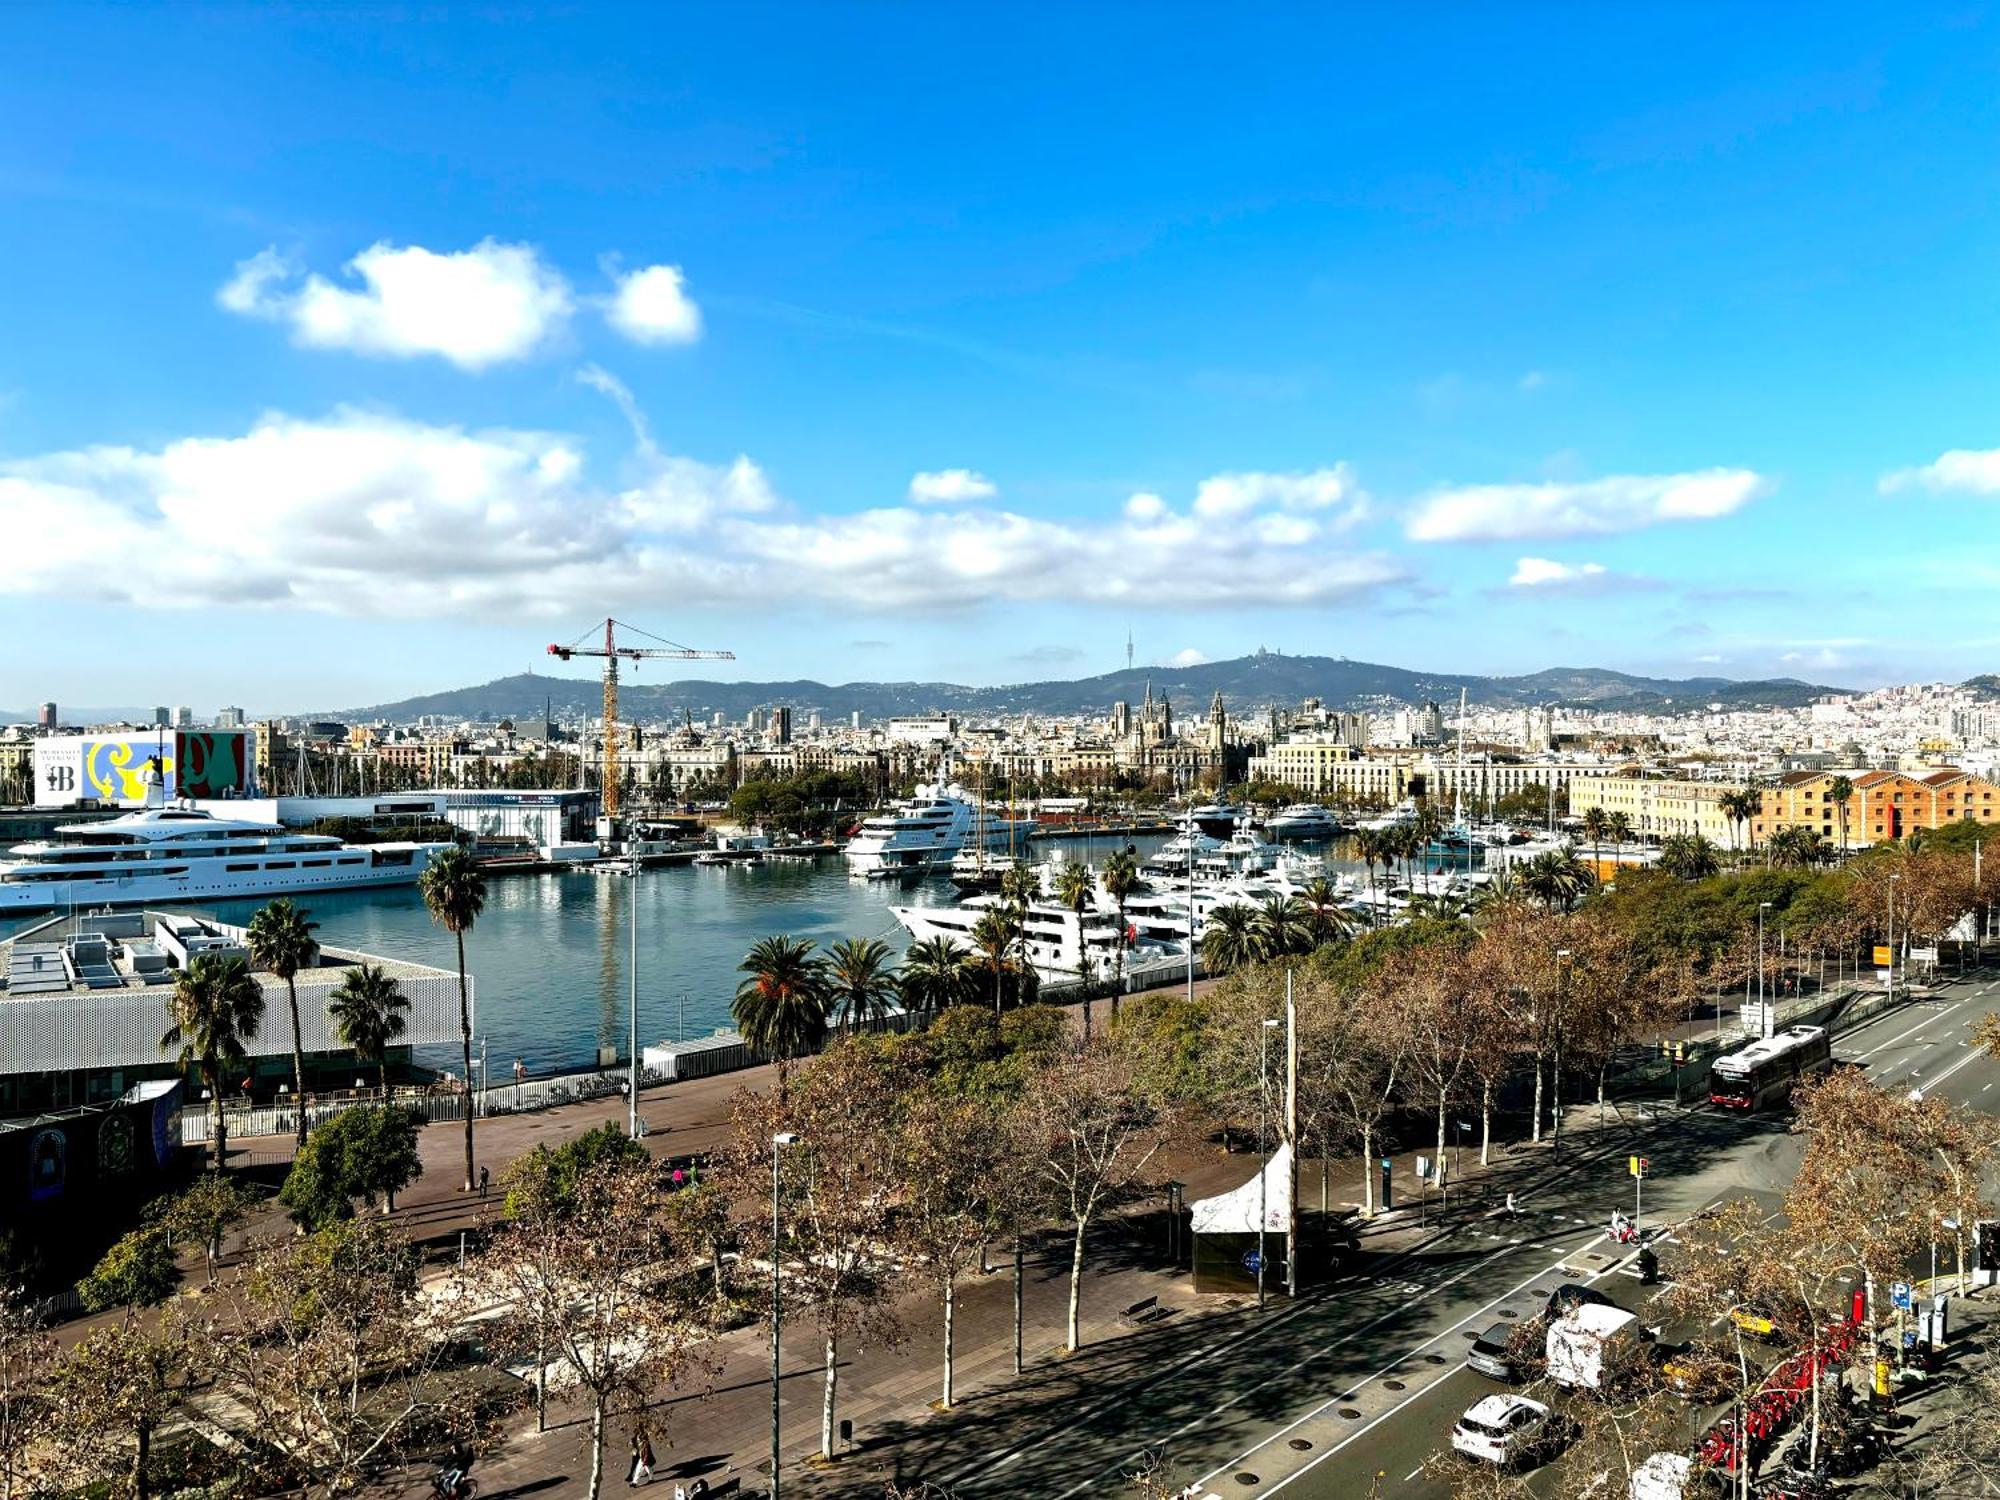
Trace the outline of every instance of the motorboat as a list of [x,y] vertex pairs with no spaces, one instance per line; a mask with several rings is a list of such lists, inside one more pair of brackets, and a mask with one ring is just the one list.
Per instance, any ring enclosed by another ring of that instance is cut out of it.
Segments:
[[274,823],[220,817],[189,805],[158,805],[102,821],[58,826],[53,839],[15,845],[0,861],[0,913],[271,897],[325,890],[414,883],[449,843],[396,841],[353,846],[336,837],[298,832]]
[[961,850],[970,847],[989,852],[1023,846],[1036,825],[1031,819],[1013,819],[979,804],[958,784],[942,783],[918,787],[913,797],[864,820],[843,851],[851,873],[946,873]]
[[1247,814],[1247,809],[1224,800],[1192,808],[1189,815],[1195,827],[1205,834],[1216,839],[1226,839]]
[[1341,824],[1328,809],[1319,804],[1295,803],[1284,808],[1264,822],[1264,832],[1273,839],[1313,842],[1331,839],[1341,831]]

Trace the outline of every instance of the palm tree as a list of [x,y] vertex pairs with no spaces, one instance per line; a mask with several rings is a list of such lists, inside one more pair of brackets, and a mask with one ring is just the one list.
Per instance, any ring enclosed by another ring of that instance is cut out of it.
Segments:
[[840,1016],[841,1023],[849,1029],[872,1024],[885,1017],[898,988],[887,967],[891,952],[886,943],[878,939],[843,939],[830,946],[826,963],[826,976],[830,1008]]
[[896,978],[905,1010],[912,1015],[930,1015],[966,999],[966,953],[948,938],[936,937],[911,944]]
[[1378,862],[1387,862],[1389,852],[1383,830],[1363,828],[1354,835],[1354,852],[1365,863],[1369,893],[1369,917],[1371,928],[1377,924],[1377,912],[1374,900],[1375,884],[1375,868]]
[[1621,848],[1633,839],[1633,829],[1629,815],[1622,811],[1611,813],[1607,823],[1607,831],[1616,847]]
[[1530,898],[1521,880],[1512,867],[1505,867],[1495,872],[1492,878],[1474,890],[1469,903],[1469,914],[1482,923],[1522,908]]
[[318,924],[305,920],[305,915],[291,899],[282,897],[265,904],[253,916],[247,928],[247,943],[252,962],[284,981],[288,995],[293,1065],[293,1092],[298,1106],[297,1141],[303,1146],[307,1129],[303,1081],[303,1059],[296,982],[297,973],[315,963],[319,947],[312,935]]
[[1087,1043],[1092,1033],[1091,978],[1084,920],[1095,903],[1095,882],[1088,865],[1068,864],[1061,869],[1056,879],[1055,894],[1058,902],[1070,910],[1076,921],[1078,952],[1078,979],[1082,1002],[1084,1036]]
[[1213,973],[1227,972],[1255,960],[1258,956],[1253,924],[1257,916],[1257,909],[1245,904],[1229,904],[1213,908],[1201,937],[1201,952],[1204,963]]
[[1117,961],[1117,984],[1112,995],[1112,1014],[1115,1022],[1124,985],[1125,954],[1127,943],[1126,901],[1139,885],[1138,863],[1129,851],[1120,849],[1106,858],[1101,871],[1101,883],[1106,895],[1115,905],[1118,922]]
[[1730,822],[1733,845],[1738,841],[1740,828],[1746,827],[1761,811],[1761,796],[1751,787],[1727,790],[1717,800],[1717,807]]
[[475,1186],[474,1135],[474,1114],[471,1091],[471,1026],[469,992],[465,960],[465,935],[483,911],[486,890],[478,860],[461,845],[442,850],[429,863],[419,880],[419,891],[433,919],[455,936],[466,1105],[464,1128],[464,1154],[465,1176],[462,1191],[471,1192]]
[[336,1037],[354,1052],[359,1061],[377,1065],[382,1094],[387,1097],[386,1051],[405,1031],[410,1001],[401,993],[398,981],[377,965],[363,963],[347,971],[329,998],[329,1011]]
[[1848,846],[1848,805],[1856,790],[1853,781],[1844,774],[1833,778],[1826,791],[1826,799],[1835,805],[1838,821],[1839,849],[1844,855]]
[[1339,904],[1338,894],[1332,884],[1322,876],[1308,882],[1301,891],[1300,898],[1308,909],[1311,933],[1316,947],[1351,935],[1354,924],[1351,914]]
[[1804,869],[1823,863],[1829,856],[1831,847],[1817,830],[1803,826],[1791,826],[1778,831],[1767,840],[1767,854],[1773,866],[1786,869]]
[[196,956],[177,977],[168,1001],[171,1025],[160,1040],[161,1050],[177,1049],[176,1064],[184,1071],[197,1070],[208,1089],[211,1105],[215,1169],[225,1167],[226,1129],[224,1110],[225,1068],[232,1069],[246,1061],[245,1043],[256,1038],[267,1007],[263,992],[244,959],[206,954]]
[[790,1060],[816,1049],[825,1039],[830,1000],[825,962],[813,954],[813,942],[782,935],[759,939],[738,967],[747,977],[739,983],[731,1009],[738,1029],[752,1048],[777,1061],[780,1100],[786,1095]]
[[1002,1010],[1002,988],[1004,976],[1015,970],[1014,950],[1021,937],[1023,926],[1014,908],[1004,903],[990,908],[976,920],[968,935],[976,957],[975,966],[991,974],[993,1003],[996,1019]]
[[1577,858],[1573,849],[1547,851],[1526,863],[1521,870],[1520,880],[1523,890],[1550,909],[1569,911],[1595,884],[1591,874]]
[[1586,810],[1582,820],[1583,833],[1591,840],[1593,851],[1592,874],[1596,874],[1601,868],[1601,844],[1609,826],[1609,817],[1601,806],[1594,806]]
[[1250,939],[1255,957],[1261,962],[1309,952],[1315,945],[1311,908],[1297,896],[1274,895],[1267,898],[1256,910],[1251,922]]
[[1678,879],[1693,882],[1716,874],[1720,864],[1714,844],[1699,834],[1679,834],[1668,837],[1663,843],[1659,862],[1661,868]]

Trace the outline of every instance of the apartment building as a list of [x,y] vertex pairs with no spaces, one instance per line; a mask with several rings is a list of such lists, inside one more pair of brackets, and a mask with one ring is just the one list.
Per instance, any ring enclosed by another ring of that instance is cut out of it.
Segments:
[[1567,809],[1571,819],[1580,819],[1596,808],[1608,816],[1623,814],[1636,836],[1657,842],[1678,835],[1698,835],[1726,848],[1738,841],[1739,831],[1721,810],[1720,799],[1736,787],[1720,782],[1652,777],[1633,774],[1614,774],[1573,780],[1568,787]]

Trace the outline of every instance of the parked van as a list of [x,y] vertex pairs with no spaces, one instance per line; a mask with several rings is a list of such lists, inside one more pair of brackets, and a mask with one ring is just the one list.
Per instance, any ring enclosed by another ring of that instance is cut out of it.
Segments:
[[1604,1388],[1607,1378],[1635,1360],[1645,1334],[1637,1315],[1614,1306],[1593,1303],[1576,1306],[1549,1326],[1546,1345],[1547,1373],[1552,1380],[1567,1388],[1597,1392]]

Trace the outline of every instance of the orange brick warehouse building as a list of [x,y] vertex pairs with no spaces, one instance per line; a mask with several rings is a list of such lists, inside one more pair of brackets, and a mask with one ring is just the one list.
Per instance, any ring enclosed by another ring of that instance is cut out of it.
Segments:
[[[1894,771],[1868,771],[1850,775],[1854,791],[1846,806],[1846,839],[1848,847],[1862,847],[1967,819],[1990,823],[2000,818],[2000,790],[1989,780],[1949,767],[1920,777]],[[1794,827],[1809,827],[1836,844],[1841,836],[1840,806],[1827,795],[1838,773],[1794,772],[1781,776],[1775,785],[1762,789],[1762,809],[1752,824],[1752,839],[1760,844],[1779,831]]]

